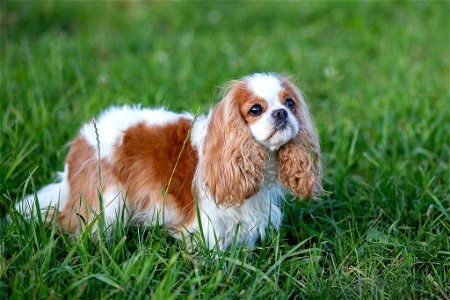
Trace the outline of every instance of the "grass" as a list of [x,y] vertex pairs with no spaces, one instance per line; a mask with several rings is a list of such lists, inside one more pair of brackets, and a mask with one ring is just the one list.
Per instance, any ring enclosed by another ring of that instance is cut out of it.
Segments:
[[[407,298],[412,299],[433,298],[448,299],[450,294],[449,105],[449,7],[447,2],[362,2],[256,2],[244,3],[170,2],[119,2],[111,3],[11,2],[1,3],[0,164],[0,298],[156,298],[223,298]],[[17,199],[54,179],[57,170],[62,169],[69,142],[83,123],[110,105],[141,103],[146,106],[166,106],[175,111],[205,112],[218,98],[218,84],[258,71],[293,73],[306,95],[320,134],[325,163],[325,188],[328,192],[317,201],[292,202],[287,207],[282,229],[279,233],[273,233],[255,249],[237,247],[218,253],[200,248],[191,253],[161,228],[126,227],[116,230],[114,239],[93,244],[86,235],[73,240],[53,227],[47,228],[40,222],[22,222],[13,207]],[[10,214],[13,222],[6,222],[5,213]]]

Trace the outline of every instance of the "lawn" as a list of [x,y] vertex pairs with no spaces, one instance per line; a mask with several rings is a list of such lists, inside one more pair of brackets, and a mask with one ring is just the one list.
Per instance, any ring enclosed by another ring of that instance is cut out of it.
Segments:
[[[300,2],[110,2],[106,3],[17,2],[3,1],[0,5],[1,46],[0,121],[0,298],[99,299],[151,298],[228,299],[365,298],[450,299],[450,237],[449,160],[450,145],[449,74],[449,4],[445,2]],[[220,84],[260,70],[292,74],[306,95],[319,132],[325,165],[324,180],[325,193],[318,200],[288,201],[282,228],[279,233],[273,232],[254,249],[236,246],[226,251],[188,250],[161,228],[128,227],[116,230],[113,238],[93,243],[86,235],[76,238],[58,232],[56,226],[45,227],[42,223],[22,221],[13,208],[17,199],[54,180],[57,170],[62,170],[69,142],[82,124],[110,105],[141,103],[145,106],[166,106],[172,110],[205,113],[219,98]],[[7,222],[5,214],[10,214],[12,222]]]

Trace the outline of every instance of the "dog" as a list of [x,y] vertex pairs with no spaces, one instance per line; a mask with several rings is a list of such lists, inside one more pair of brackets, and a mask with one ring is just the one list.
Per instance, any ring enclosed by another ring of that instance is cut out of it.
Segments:
[[202,233],[208,248],[228,249],[233,242],[253,246],[260,239],[264,239],[268,226],[278,230],[282,220],[282,203],[285,194],[290,193],[301,199],[315,197],[321,190],[321,168],[319,140],[304,99],[298,88],[286,77],[271,73],[257,73],[229,83],[225,89],[222,99],[210,110],[208,115],[196,117],[188,113],[174,113],[163,108],[151,109],[134,106],[111,107],[83,126],[71,146],[66,158],[64,171],[59,174],[59,182],[48,185],[33,195],[28,195],[15,206],[18,211],[29,218],[36,217],[36,197],[42,214],[50,221],[57,210],[58,222],[64,231],[79,233],[102,212],[105,227],[110,229],[117,224],[120,217],[126,223],[138,223],[144,226],[160,225],[168,229],[175,238],[183,239],[191,233]]

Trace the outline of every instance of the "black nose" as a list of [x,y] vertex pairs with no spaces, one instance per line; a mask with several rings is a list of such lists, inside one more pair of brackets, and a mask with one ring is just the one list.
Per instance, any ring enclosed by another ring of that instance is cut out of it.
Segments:
[[275,110],[272,112],[272,116],[277,120],[285,120],[287,118],[288,114],[288,112],[284,109],[283,108]]

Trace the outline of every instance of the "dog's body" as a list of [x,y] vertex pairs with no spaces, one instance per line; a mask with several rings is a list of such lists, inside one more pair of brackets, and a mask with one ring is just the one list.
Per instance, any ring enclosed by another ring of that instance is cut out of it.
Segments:
[[[76,233],[100,213],[99,193],[103,204],[104,218],[107,226],[114,226],[118,218],[148,225],[160,224],[170,229],[174,236],[178,238],[192,232],[199,232],[201,226],[209,247],[228,248],[235,237],[237,242],[253,246],[259,238],[263,238],[269,224],[278,230],[282,219],[280,203],[286,189],[302,197],[310,197],[320,190],[320,176],[319,143],[303,99],[295,87],[284,78],[271,74],[255,74],[238,81],[233,82],[229,91],[218,105],[206,116],[201,116],[196,119],[190,114],[178,114],[161,109],[145,109],[127,106],[106,110],[96,120],[86,124],[72,143],[67,158],[64,172],[60,174],[60,182],[48,185],[37,193],[41,209],[47,211],[51,207],[59,207],[58,218],[63,229]],[[30,195],[15,206],[24,214],[33,215],[34,196]]]

